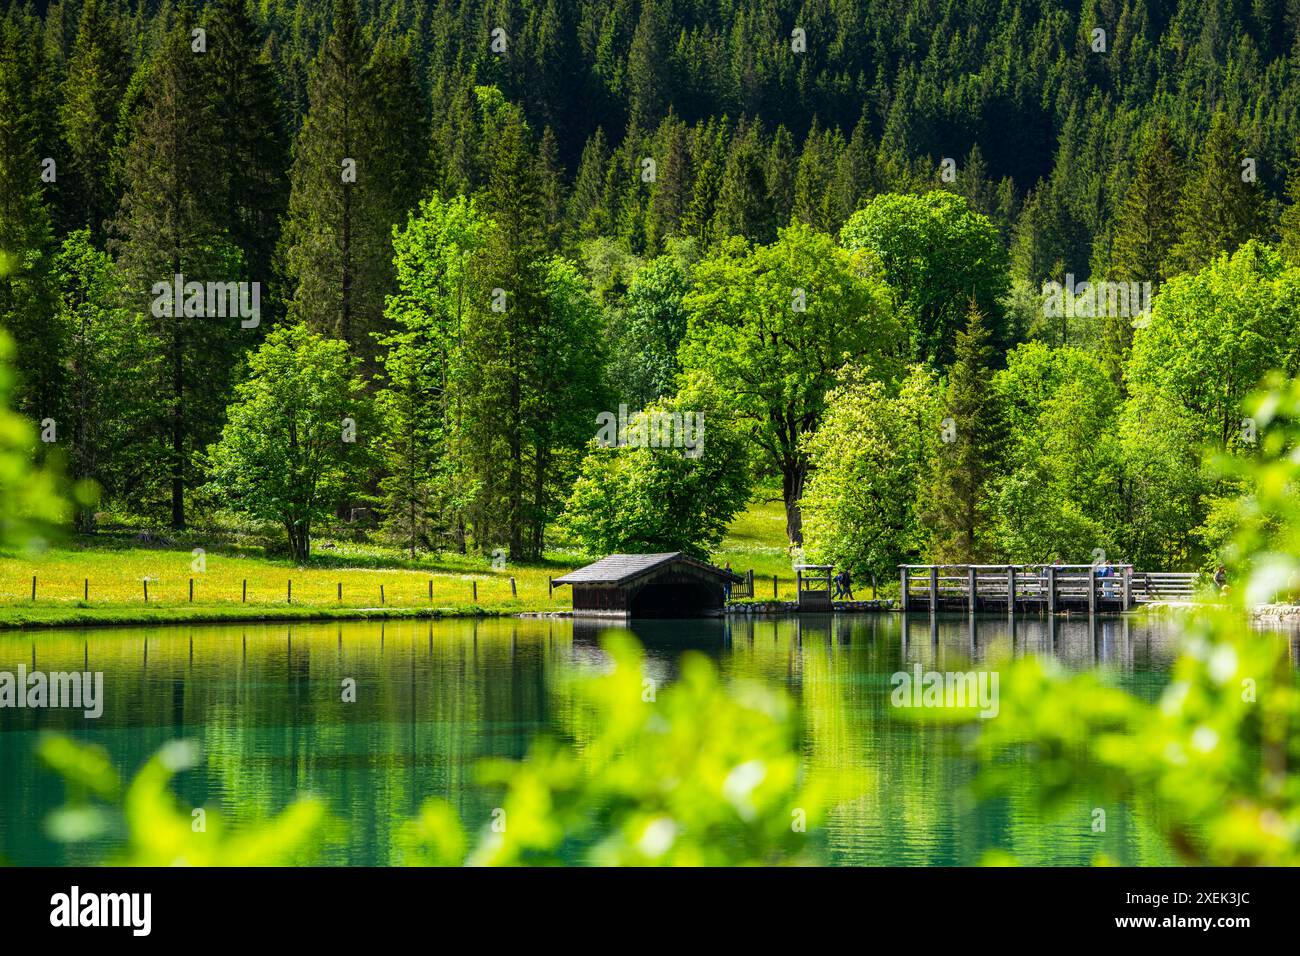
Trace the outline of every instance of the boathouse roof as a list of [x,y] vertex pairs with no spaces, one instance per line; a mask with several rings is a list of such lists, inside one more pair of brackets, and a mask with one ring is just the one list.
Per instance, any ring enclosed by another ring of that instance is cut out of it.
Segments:
[[664,553],[642,554],[613,554],[555,579],[553,584],[602,584],[621,585],[631,583],[643,576],[672,565],[685,564],[704,572],[712,573],[724,580],[729,576],[734,581],[744,580],[741,576],[678,551]]

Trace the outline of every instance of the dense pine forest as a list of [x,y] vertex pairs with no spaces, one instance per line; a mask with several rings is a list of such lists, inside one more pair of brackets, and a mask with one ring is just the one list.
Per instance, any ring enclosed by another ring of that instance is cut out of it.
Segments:
[[1300,0],[1151,0],[1147,2],[787,0],[399,0],[152,2],[69,0],[8,6],[0,26],[0,319],[14,341],[15,406],[41,433],[37,454],[67,477],[81,534],[103,526],[273,528],[305,562],[315,527],[349,528],[419,551],[497,551],[531,562],[559,542],[588,552],[714,549],[731,519],[757,496],[783,500],[790,546],[866,576],[907,560],[1125,560],[1161,568],[1216,563],[1241,491],[1207,455],[1251,456],[1259,439],[1241,404],[1270,372],[1295,375],[1300,354]]

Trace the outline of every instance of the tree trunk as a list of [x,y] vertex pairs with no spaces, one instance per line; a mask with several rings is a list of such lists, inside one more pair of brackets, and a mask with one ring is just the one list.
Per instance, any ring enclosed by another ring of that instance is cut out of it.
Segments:
[[796,464],[787,464],[783,471],[783,498],[786,514],[786,527],[788,539],[792,545],[799,546],[803,545],[802,530],[802,517],[800,503],[807,466]]

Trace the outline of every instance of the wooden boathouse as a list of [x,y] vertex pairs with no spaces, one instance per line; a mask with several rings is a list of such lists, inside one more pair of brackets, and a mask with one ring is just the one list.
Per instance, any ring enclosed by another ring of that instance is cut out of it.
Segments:
[[904,565],[900,567],[900,602],[902,611],[983,610],[1028,610],[1055,613],[1059,611],[1116,612],[1131,610],[1138,605],[1158,601],[1192,601],[1200,584],[1197,572],[1141,572],[1128,565]]
[[747,580],[740,575],[678,552],[650,554],[613,554],[556,579],[554,585],[570,585],[573,590],[573,612],[575,616],[629,618],[677,618],[722,615],[729,583],[736,584]]

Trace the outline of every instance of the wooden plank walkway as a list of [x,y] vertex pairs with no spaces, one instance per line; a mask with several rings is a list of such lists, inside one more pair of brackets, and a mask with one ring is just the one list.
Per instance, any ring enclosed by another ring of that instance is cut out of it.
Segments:
[[[965,610],[1042,611],[1085,610],[1090,613],[1126,611],[1153,601],[1191,601],[1200,583],[1196,572],[1141,572],[1128,565],[901,565],[900,570],[901,610]],[[1104,567],[1109,569],[1110,575],[1100,574]]]

